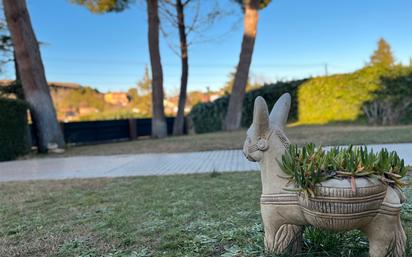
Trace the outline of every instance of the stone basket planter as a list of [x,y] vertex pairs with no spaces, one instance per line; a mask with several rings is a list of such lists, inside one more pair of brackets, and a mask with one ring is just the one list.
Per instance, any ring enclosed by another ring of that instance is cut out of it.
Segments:
[[362,225],[368,224],[380,210],[387,191],[387,186],[383,184],[378,180],[362,178],[356,179],[357,187],[355,192],[352,191],[350,180],[346,179],[341,180],[335,179],[331,179],[322,183],[322,185],[316,186],[316,197],[309,197],[303,194],[298,194],[298,202],[301,207],[305,219],[311,224],[320,228],[336,231],[343,231],[355,229]]
[[284,94],[275,104],[270,115],[265,100],[259,96],[255,101],[252,125],[247,132],[247,136],[243,150],[245,157],[251,161],[258,162],[261,170],[262,192],[260,201],[261,205],[261,212],[265,233],[264,241],[266,250],[278,254],[291,250],[290,257],[299,252],[301,248],[303,226],[310,225],[320,228],[336,231],[345,231],[355,229],[361,229],[369,239],[369,256],[374,257],[405,257],[406,235],[402,227],[400,217],[400,210],[405,199],[401,191],[394,187],[386,185],[377,179],[362,177],[354,179],[353,184],[349,178],[331,178],[315,186],[315,193],[312,197],[300,192],[285,189],[289,181],[280,166],[278,161],[289,147],[289,140],[283,131],[289,111],[291,99],[289,94]]

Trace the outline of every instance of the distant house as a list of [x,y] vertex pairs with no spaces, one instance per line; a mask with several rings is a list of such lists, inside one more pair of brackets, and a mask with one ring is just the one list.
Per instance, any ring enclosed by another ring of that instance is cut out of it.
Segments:
[[189,102],[191,107],[195,105],[200,102],[204,103],[206,102],[210,102],[215,100],[223,95],[224,95],[224,93],[220,91],[210,91],[206,92],[198,91],[193,91],[188,93],[188,102]]
[[105,102],[115,105],[126,106],[130,101],[130,97],[127,93],[123,92],[111,92],[104,94],[104,98]]
[[14,81],[15,80],[8,80],[4,79],[6,80],[0,80],[0,86],[7,86],[11,85]]
[[212,94],[208,94],[208,102],[213,101],[221,97],[223,95],[220,93],[210,93]]
[[[100,112],[105,113],[105,111],[112,112],[127,110],[142,116],[151,116],[151,96],[143,95],[138,97],[137,101],[132,100],[131,95],[126,92],[114,92],[102,93],[95,89],[75,83],[65,82],[49,82],[50,93],[54,103],[58,120],[67,122],[80,120],[81,116],[88,116]],[[185,108],[185,114],[189,113],[193,106],[200,102],[211,102],[225,94],[223,90],[215,91],[206,90],[207,92],[198,90],[187,92],[187,96]],[[178,110],[178,104],[179,98],[177,95],[165,98],[163,102],[166,116],[175,116]],[[0,87],[10,85],[15,81],[11,80],[0,80]],[[13,94],[5,96],[15,98]]]
[[79,114],[82,115],[86,115],[96,113],[100,112],[99,111],[97,108],[91,107],[79,107]]
[[76,120],[76,119],[78,115],[77,111],[73,108],[63,108],[59,110],[58,109],[57,114],[58,120],[62,121],[67,122],[71,121]]
[[[204,103],[206,102],[210,102],[215,100],[223,95],[223,93],[218,91],[216,92],[207,92],[197,91],[188,92],[185,108],[185,113],[189,113],[193,106],[200,102]],[[164,100],[164,107],[166,115],[175,116],[178,110],[178,106],[179,96],[171,96],[173,97],[169,97]]]

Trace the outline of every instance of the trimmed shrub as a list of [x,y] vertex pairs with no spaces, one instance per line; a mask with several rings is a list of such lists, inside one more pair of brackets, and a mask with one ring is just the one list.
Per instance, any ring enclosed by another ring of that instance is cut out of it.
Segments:
[[[261,88],[246,93],[243,105],[242,116],[242,126],[247,127],[252,123],[254,98],[261,96],[266,100],[270,111],[278,98],[285,92],[289,92],[292,97],[292,103],[288,121],[296,121],[300,124],[324,124],[332,122],[349,121],[356,121],[367,118],[370,122],[370,112],[368,108],[371,103],[380,103],[379,120],[383,120],[379,124],[387,124],[410,123],[412,119],[412,67],[395,66],[388,68],[383,68],[379,66],[368,66],[352,73],[318,77],[304,80],[292,81],[266,85]],[[210,103],[202,103],[195,106],[189,115],[196,133],[202,133],[220,131],[225,117],[228,104],[229,96],[224,96]]]
[[242,121],[242,127],[248,127],[251,125],[253,118],[253,110],[255,98],[258,96],[262,96],[266,101],[268,105],[269,111],[271,111],[274,105],[279,98],[282,94],[287,93],[291,94],[291,107],[288,119],[289,122],[295,122],[298,118],[298,106],[297,97],[298,87],[307,80],[296,80],[294,81],[284,82],[280,82],[273,84],[266,85],[261,88],[251,91],[246,94],[243,106]]
[[383,70],[372,67],[367,67],[352,73],[335,75],[324,77],[317,77],[309,80],[300,86],[297,97],[299,122],[301,124],[322,124],[339,121],[352,121],[356,120],[363,115],[362,106],[367,102],[373,99],[373,93],[379,89],[379,78],[385,73]]
[[[269,84],[246,93],[243,105],[242,116],[242,121],[241,123],[243,127],[248,127],[252,123],[253,115],[253,107],[254,101],[257,96],[262,96],[266,101],[270,111],[276,101],[282,94],[287,92],[291,94],[292,98],[291,110],[289,117],[289,121],[297,121],[297,88],[307,80],[295,80],[297,81],[284,82],[280,82],[273,84]],[[229,96],[224,96],[212,102],[206,103],[200,103],[193,107],[189,115],[194,129],[196,133],[205,133],[217,131],[221,131],[223,127],[223,121],[225,117],[229,100]]]
[[0,161],[12,160],[21,155],[27,154],[30,150],[30,144],[29,133],[27,121],[27,113],[28,105],[26,102],[19,100],[0,98]]
[[221,131],[223,127],[223,121],[225,117],[227,110],[229,99],[228,95],[223,97],[219,98],[212,102],[206,103],[200,103],[194,106],[189,115],[190,120],[191,118],[191,123],[196,133],[206,133],[210,132]]

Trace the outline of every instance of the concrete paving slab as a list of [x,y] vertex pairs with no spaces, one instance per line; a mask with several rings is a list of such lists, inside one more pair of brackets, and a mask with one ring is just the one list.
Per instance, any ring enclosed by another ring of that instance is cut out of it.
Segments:
[[82,178],[104,176],[104,174],[111,170],[119,167],[133,160],[133,156],[124,156],[120,155],[115,158],[112,156],[84,156],[78,157],[56,158],[25,160],[2,162],[0,164],[0,181],[12,181],[52,179]]
[[116,177],[127,176],[164,175],[172,174],[205,173],[215,171],[221,172],[258,170],[257,164],[246,160],[240,150],[229,150],[225,151],[216,151],[185,153],[140,154],[136,155],[89,156],[72,157],[62,158],[51,158],[2,162],[0,164],[0,181],[13,181],[44,180],[48,179],[53,180],[75,178]]

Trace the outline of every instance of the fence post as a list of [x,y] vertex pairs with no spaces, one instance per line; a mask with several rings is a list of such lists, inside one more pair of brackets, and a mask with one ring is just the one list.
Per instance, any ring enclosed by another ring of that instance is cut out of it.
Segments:
[[68,141],[66,140],[66,136],[64,132],[65,132],[64,129],[65,123],[63,122],[59,122],[60,128],[63,136],[64,142],[65,144],[69,143],[65,141]]
[[136,119],[130,119],[128,120],[129,124],[129,136],[130,140],[135,140],[137,137],[137,130]]

